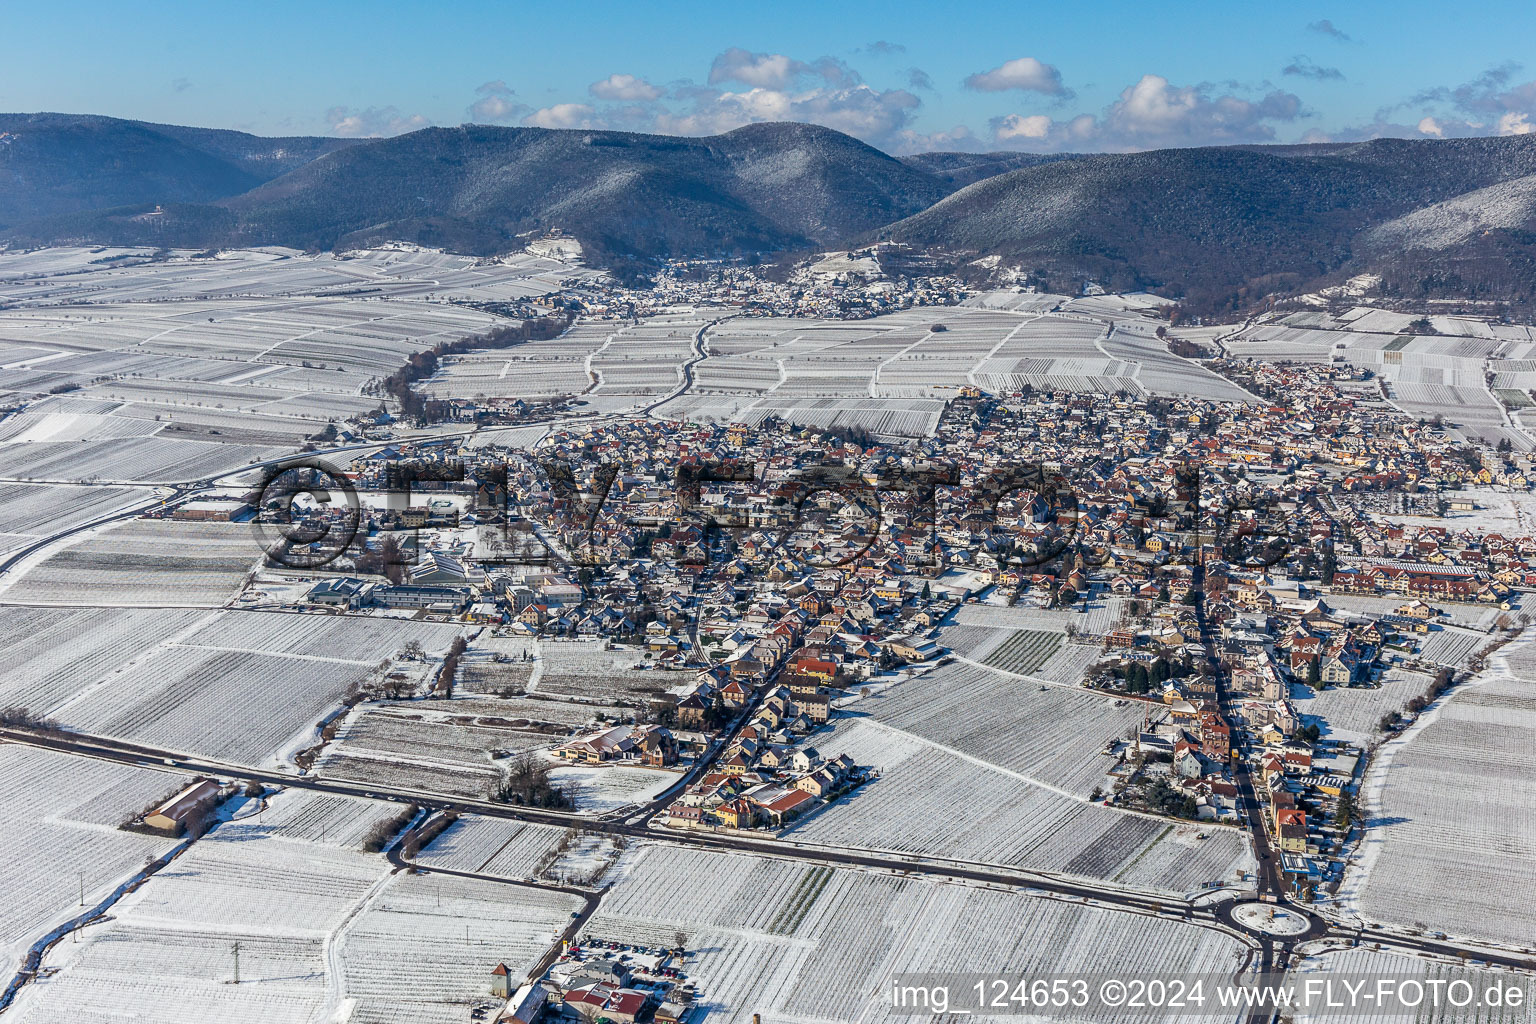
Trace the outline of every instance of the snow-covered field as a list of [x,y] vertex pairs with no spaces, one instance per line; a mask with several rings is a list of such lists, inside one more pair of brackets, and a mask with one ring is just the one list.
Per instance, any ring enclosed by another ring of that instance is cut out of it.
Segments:
[[604,640],[541,641],[542,666],[529,688],[532,693],[564,699],[596,703],[642,704],[676,685],[686,677],[679,674],[652,668],[644,652],[636,648],[611,646]]
[[249,526],[231,523],[131,519],[80,534],[23,571],[0,590],[0,601],[21,604],[174,607],[217,607],[230,600],[263,553]]
[[785,836],[813,843],[879,849],[1081,875],[1133,887],[1185,893],[1213,881],[1235,882],[1255,867],[1246,836],[1231,828],[1175,822],[1090,804],[1085,797],[1044,784],[1026,774],[883,725],[876,717],[839,719],[832,733],[814,736],[815,747],[826,757],[846,753],[857,763],[877,768],[879,777],[793,826]]
[[1529,902],[1510,897],[1536,886],[1536,773],[1531,772],[1530,751],[1536,748],[1536,642],[1523,638],[1494,658],[1490,669],[1439,701],[1399,738],[1381,746],[1361,788],[1369,827],[1339,895],[1344,906],[1368,920],[1406,927],[1422,926],[1453,935],[1529,945],[1536,926]]
[[677,772],[643,767],[615,765],[601,766],[566,765],[554,768],[551,774],[552,781],[566,790],[574,800],[577,811],[594,814],[600,814],[647,802],[677,782],[681,777]]
[[146,488],[4,483],[0,485],[0,556],[26,546],[44,536],[87,523],[121,509],[137,506],[150,500],[155,492]]
[[334,739],[317,761],[315,771],[326,778],[366,782],[456,796],[485,798],[501,772],[496,758],[552,746],[564,739],[564,731],[553,733],[529,727],[533,723],[509,717],[497,698],[463,698],[459,699],[397,702],[359,707],[350,712]]
[[1291,686],[1290,698],[1297,712],[1304,716],[1317,716],[1327,724],[1323,731],[1326,738],[1361,744],[1368,742],[1377,734],[1377,726],[1384,714],[1402,712],[1410,699],[1424,692],[1433,680],[1432,674],[1391,668],[1382,674],[1380,687],[1335,687],[1315,690],[1299,684]]
[[1012,892],[648,844],[621,861],[619,880],[608,892],[582,935],[667,947],[681,937],[691,953],[684,965],[710,1021],[746,1024],[758,1012],[766,1024],[871,1024],[918,1019],[892,1010],[886,1001],[893,975],[923,972],[1152,972],[1177,962],[1181,971],[1221,971],[1235,965],[1240,944],[1223,934],[1151,917],[1114,913]]
[[[8,1015],[27,1022],[131,1020],[169,1024],[210,1021],[257,1024],[318,1024],[338,1020],[392,1022],[463,1021],[473,1003],[485,1001],[492,967],[503,961],[520,977],[543,953],[582,902],[572,896],[474,879],[391,873],[383,856],[362,853],[353,840],[363,823],[396,813],[399,808],[352,800],[346,808],[285,792],[259,816],[246,810],[239,819],[222,825],[117,904],[108,922],[87,928],[80,942],[55,945],[44,964],[60,970],[25,987]],[[327,814],[347,829],[345,842],[329,831],[323,843],[312,837],[315,813]],[[232,984],[238,943],[240,985]]]
[[147,858],[159,856],[176,846],[177,840],[120,830],[118,826],[151,804],[172,795],[191,780],[174,772],[135,768],[6,743],[0,745],[0,893],[0,956],[7,972],[14,969],[27,948],[60,925],[95,906],[138,871]]
[[505,819],[466,815],[453,824],[419,854],[417,861],[423,865],[491,875],[512,879],[525,879],[535,875],[540,866],[553,857],[558,847],[570,831],[556,826],[528,823]]

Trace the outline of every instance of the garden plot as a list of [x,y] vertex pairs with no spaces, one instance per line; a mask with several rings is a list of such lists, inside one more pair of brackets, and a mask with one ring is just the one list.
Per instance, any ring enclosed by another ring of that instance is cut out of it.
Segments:
[[767,1024],[831,1024],[835,1022],[891,1022],[915,1019],[892,1011],[887,997],[892,976],[920,972],[1154,972],[1172,960],[1188,971],[1229,971],[1240,947],[1237,941],[1218,932],[1146,916],[1123,914],[1009,892],[652,844],[639,850],[582,931],[584,936],[669,947],[681,939],[690,953],[685,969],[698,986],[698,1003],[712,1020],[744,1021],[757,1012]]
[[118,825],[191,782],[187,777],[171,772],[131,767],[8,743],[0,746],[0,890],[6,894],[0,905],[0,953],[7,971],[13,970],[28,947],[66,921],[84,912],[79,902],[93,908],[141,869],[146,858],[162,855],[176,845],[176,840],[120,830]]
[[215,607],[229,601],[263,555],[249,527],[242,524],[133,519],[77,535],[0,590],[0,599],[8,603],[79,606]]
[[0,663],[6,666],[0,677],[0,706],[19,706],[45,715],[91,686],[97,680],[205,620],[209,613],[195,610],[91,608],[53,608],[0,606]]
[[516,879],[532,878],[552,862],[571,831],[554,826],[472,815],[466,815],[455,822],[421,852],[416,859],[421,865]]
[[489,639],[482,638],[471,647],[460,660],[456,687],[464,693],[477,694],[512,695],[526,691],[535,669],[534,652],[535,642],[519,638]]
[[1199,829],[1210,836],[1193,844],[1171,843],[1173,822],[1103,807],[1043,786],[1021,774],[885,728],[870,719],[848,718],[837,721],[832,734],[816,736],[816,748],[826,757],[846,753],[857,763],[877,768],[879,777],[786,831],[787,838],[830,845],[883,850],[1075,874],[1146,888],[1184,893],[1216,880],[1235,881],[1254,867],[1245,836],[1236,830],[1209,826]]
[[166,646],[129,664],[53,711],[66,725],[86,732],[197,754],[235,764],[264,765],[301,737],[352,688],[370,675],[373,666],[361,663],[190,647]]
[[649,666],[646,653],[633,648],[611,647],[603,640],[548,641],[542,644],[543,668],[529,691],[539,694],[599,703],[640,704],[658,696],[675,685],[681,677]]
[[499,700],[467,698],[397,702],[354,708],[314,768],[323,777],[476,798],[485,797],[501,773],[495,759],[524,751],[548,748],[565,737],[566,730],[504,716]]
[[1451,935],[1529,945],[1533,920],[1527,904],[1509,897],[1536,887],[1536,778],[1530,770],[1530,752],[1536,744],[1536,658],[1532,658],[1532,640],[1519,640],[1484,673],[1440,700],[1400,737],[1381,746],[1360,790],[1368,824],[1357,861],[1347,872],[1339,901],[1367,920],[1408,927],[1419,923]]

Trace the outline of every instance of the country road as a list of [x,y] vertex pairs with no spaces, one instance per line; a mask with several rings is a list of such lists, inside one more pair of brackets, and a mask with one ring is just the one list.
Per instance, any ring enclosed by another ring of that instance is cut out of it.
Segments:
[[[993,865],[979,865],[870,850],[830,847],[729,833],[675,830],[556,811],[451,797],[429,792],[368,785],[245,767],[127,742],[75,733],[46,733],[0,727],[1,740],[148,768],[161,768],[360,798],[417,804],[423,807],[574,828],[724,852],[744,852],[840,867],[853,867],[1036,891],[1031,894],[1079,902],[1110,910],[1167,917],[1257,940],[1261,934],[1231,921],[1233,905],[1254,901],[1236,898],[1200,905],[1177,896],[1129,889],[1091,879],[1056,875]],[[1304,935],[1274,940],[1274,945],[1288,955],[1297,942],[1324,938],[1380,944],[1383,948],[1453,959],[1470,958],[1492,965],[1536,972],[1536,953],[1516,953],[1396,933],[1382,928],[1338,924],[1312,908],[1281,903],[1314,921]]]

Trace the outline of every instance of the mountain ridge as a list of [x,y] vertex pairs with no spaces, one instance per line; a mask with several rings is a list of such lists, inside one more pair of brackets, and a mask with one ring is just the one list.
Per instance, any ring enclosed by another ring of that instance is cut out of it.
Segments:
[[1366,273],[1378,274],[1394,295],[1536,302],[1536,227],[1528,177],[1536,174],[1536,136],[1171,149],[1119,154],[932,153],[896,158],[836,130],[802,123],[761,123],[706,137],[470,125],[426,129],[386,139],[264,138],[239,133],[79,115],[0,115],[0,181],[14,186],[0,196],[0,236],[15,244],[106,243],[208,248],[277,244],[318,251],[402,240],[485,256],[517,247],[527,234],[558,228],[581,240],[592,263],[639,276],[653,259],[683,256],[733,257],[857,246],[887,240],[947,254],[964,275],[1006,277],[1012,267],[1049,289],[1154,289],[1204,311],[1230,311]]

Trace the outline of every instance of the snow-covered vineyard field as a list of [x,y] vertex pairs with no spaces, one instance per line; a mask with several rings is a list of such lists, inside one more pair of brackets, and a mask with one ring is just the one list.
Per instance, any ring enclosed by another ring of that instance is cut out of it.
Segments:
[[371,664],[400,651],[414,640],[429,654],[444,652],[454,639],[474,628],[445,623],[361,617],[259,612],[228,612],[209,617],[204,625],[181,641],[184,645],[223,648],[278,655],[307,656]]
[[986,668],[964,664],[950,664],[898,684],[857,704],[857,710],[869,714],[868,723],[1083,797],[1098,785],[1107,788],[1104,777],[1116,761],[1100,751],[1141,721],[1141,710],[1134,706],[1117,707],[1112,697],[1054,686],[1043,689]]
[[248,765],[264,764],[341,700],[348,688],[370,675],[372,665],[199,648],[166,647],[123,668],[53,713],[60,721],[78,730]]
[[1431,317],[1436,335],[1413,335],[1414,315],[1358,306],[1338,317],[1320,313],[1295,313],[1250,326],[1223,341],[1227,352],[1241,358],[1327,362],[1337,359],[1372,371],[1384,383],[1388,400],[1415,419],[1442,416],[1457,435],[1494,444],[1507,438],[1518,450],[1531,450],[1534,435],[1516,426],[1485,382],[1485,374],[1495,374],[1494,387],[1520,389],[1536,383],[1525,367],[1534,349],[1528,327],[1498,324],[1451,316]]
[[420,853],[417,859],[423,865],[497,876],[512,879],[525,879],[534,875],[541,864],[551,857],[569,831],[555,826],[468,815],[455,822]]
[[264,764],[311,734],[313,724],[338,705],[350,687],[372,677],[380,663],[415,638],[429,655],[440,656],[463,627],[429,623],[389,623],[357,617],[166,609],[28,608],[0,606],[0,653],[12,668],[0,680],[0,702],[54,717],[76,729],[250,765]]
[[1021,604],[1010,606],[981,603],[963,605],[955,615],[954,622],[958,625],[1013,630],[1053,630],[1065,632],[1069,626],[1079,633],[1102,634],[1108,632],[1123,616],[1128,600],[1117,597],[1102,599],[1096,597],[1083,609],[1076,610],[1035,608]]
[[[546,949],[581,901],[573,896],[468,879],[392,874],[383,858],[363,853],[349,838],[366,833],[365,825],[399,809],[352,800],[350,812],[328,808],[349,840],[327,831],[323,843],[291,827],[314,811],[301,794],[280,794],[259,817],[249,801],[236,821],[223,824],[114,907],[111,921],[86,930],[80,942],[56,945],[45,962],[60,972],[26,987],[9,1013],[24,1021],[134,1019],[149,1022],[214,1021],[317,1024],[332,1020],[399,1022],[464,1020],[470,1003],[483,1000],[492,967],[505,961],[520,977]],[[240,943],[240,986],[232,985],[234,943]]]
[[633,648],[608,648],[604,640],[547,641],[541,644],[543,664],[529,688],[531,693],[584,702],[624,704],[642,704],[687,679],[684,675],[652,668],[642,652]]
[[362,1024],[414,1024],[439,1021],[456,1024],[467,1019],[467,1005],[486,1002],[492,968],[505,962],[517,982],[529,971],[583,904],[581,899],[569,894],[478,879],[401,873],[367,903],[336,940],[342,964],[341,988],[355,1005],[348,1020]]
[[354,709],[314,767],[324,778],[367,782],[457,796],[483,798],[500,773],[496,759],[523,751],[548,748],[564,738],[564,731],[551,733],[530,728],[531,722],[507,718],[499,700],[470,698],[442,701],[394,702]]
[[1445,666],[1456,667],[1465,665],[1469,657],[1480,648],[1487,645],[1490,639],[1488,634],[1475,630],[1452,626],[1447,626],[1430,632],[1420,643],[1418,655],[1422,660]]
[[1434,679],[1431,674],[1394,668],[1383,672],[1379,687],[1358,687],[1338,686],[1315,690],[1300,684],[1290,686],[1290,700],[1301,716],[1320,718],[1325,737],[1363,744],[1377,735],[1377,726],[1383,715],[1402,711],[1412,697],[1422,694]]
[[1184,927],[1158,918],[1118,914],[1009,892],[655,845],[642,847],[620,864],[623,872],[583,930],[583,935],[667,947],[682,933],[690,950],[689,975],[696,980],[708,1020],[745,1024],[758,1012],[766,1024],[832,1024],[913,1020],[892,1011],[886,998],[891,976],[919,972],[1151,972],[1172,961],[1189,971],[1230,970],[1239,947],[1236,941],[1213,930]]
[[435,398],[474,397],[538,400],[581,394],[589,390],[596,380],[590,369],[591,357],[608,343],[617,330],[617,324],[599,323],[579,324],[554,339],[524,343],[510,348],[472,351],[446,359],[436,374],[421,383],[420,391]]
[[846,753],[858,763],[876,767],[880,777],[789,829],[787,837],[823,844],[882,849],[1076,874],[1141,888],[1185,893],[1217,880],[1236,881],[1254,866],[1246,836],[1231,828],[1181,824],[1107,808],[1045,786],[1019,772],[894,731],[869,718],[843,718],[831,734],[816,737],[817,748],[825,757]]
[[[1138,306],[1115,308],[1115,303],[1070,302],[1059,312],[1043,312],[1036,303],[917,308],[856,322],[787,318],[764,320],[738,317],[713,325],[705,333],[706,357],[695,366],[693,386],[655,411],[658,416],[755,424],[770,416],[821,427],[861,427],[881,436],[910,437],[933,433],[943,404],[968,384],[1003,393],[1030,387],[1094,393],[1190,394],[1222,401],[1250,401],[1252,396],[1195,363],[1172,355],[1155,335],[1156,323],[1143,317]],[[590,369],[604,381],[595,394],[618,390],[603,367],[624,350],[622,330],[591,349]],[[474,371],[462,386],[482,386],[489,370]],[[658,357],[671,352],[675,335],[664,335]],[[658,367],[645,393],[660,385],[665,376]],[[600,324],[583,328],[595,342]],[[1051,296],[1046,308],[1065,301]]]
[[0,483],[0,556],[31,544],[41,537],[90,522],[119,510],[136,507],[150,501],[155,493],[146,488]]
[[566,283],[592,279],[597,273],[568,261],[524,252],[489,260],[405,246],[338,253],[308,253],[281,247],[223,251],[209,258],[191,250],[172,250],[162,258],[155,249],[126,247],[64,248],[0,254],[0,301],[38,306],[82,302],[143,302],[218,297],[243,300],[268,297],[344,294],[366,288],[372,296],[414,299],[431,295],[446,298],[504,301],[546,295]]
[[262,552],[249,527],[242,524],[129,519],[77,535],[0,589],[0,601],[23,604],[176,607],[216,607],[231,599],[245,576],[253,570]]
[[1064,641],[1064,634],[1048,630],[1019,630],[1000,643],[981,660],[987,665],[1012,673],[1028,675],[1035,672],[1059,651]]
[[84,296],[99,305],[0,310],[0,396],[28,407],[0,423],[0,478],[47,481],[187,482],[207,478],[290,451],[335,419],[376,408],[379,399],[363,393],[366,384],[398,369],[413,352],[485,330],[497,322],[491,315],[444,303],[326,298],[191,298],[175,302],[107,302],[95,294]]
[[[1530,770],[1530,751],[1536,748],[1536,643],[1526,638],[1505,649],[1485,672],[1440,701],[1400,738],[1383,745],[1362,787],[1369,828],[1341,892],[1345,905],[1368,920],[1406,926],[1433,916],[1433,927],[1453,935],[1530,945],[1531,933],[1528,905],[1509,896],[1536,887],[1536,774]],[[1424,901],[1427,891],[1435,894],[1432,916]]]
[[[1518,979],[1502,972],[1431,962],[1392,952],[1362,946],[1299,957],[1292,967],[1293,979],[1305,984],[1308,975],[1326,974],[1374,977],[1412,978],[1429,983],[1463,979],[1471,982],[1479,993],[1494,984],[1518,984]],[[1298,1011],[1291,1018],[1299,1024],[1380,1024],[1384,1021],[1433,1022],[1437,1024],[1524,1024],[1530,1020],[1530,1009],[1526,1006],[1469,1006],[1460,1009],[1444,1005],[1433,1009],[1426,1006],[1415,1011],[1396,1014],[1383,1013],[1379,1007],[1354,1011],[1343,1005],[1313,1012]]]
[[580,765],[565,765],[554,768],[550,779],[571,797],[578,812],[589,814],[602,814],[639,805],[654,799],[681,779],[681,772],[626,765],[592,766]]
[[119,830],[118,826],[153,802],[169,796],[187,783],[187,777],[175,773],[129,767],[11,744],[0,745],[0,893],[0,954],[8,972],[14,968],[27,948],[56,927],[83,912],[80,901],[93,908],[141,868],[146,858],[162,855],[176,845],[175,840]]
[[92,685],[95,681],[206,618],[209,612],[191,610],[92,608],[32,608],[0,605],[0,661],[6,668],[0,675],[0,706],[22,706],[36,713],[50,712]]

